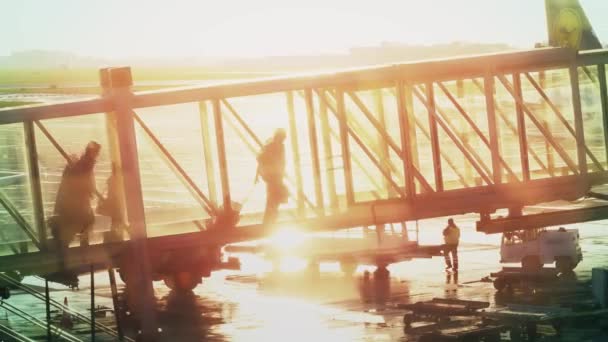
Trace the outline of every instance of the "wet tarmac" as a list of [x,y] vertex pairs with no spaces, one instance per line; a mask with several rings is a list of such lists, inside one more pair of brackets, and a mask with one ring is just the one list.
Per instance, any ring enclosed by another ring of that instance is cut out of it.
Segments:
[[[435,297],[487,301],[495,308],[507,303],[542,304],[565,304],[591,300],[589,285],[591,268],[608,265],[608,221],[579,225],[584,258],[574,275],[559,285],[533,289],[508,295],[497,294],[491,282],[481,281],[491,273],[500,269],[498,247],[495,243],[480,243],[485,237],[472,232],[472,226],[463,226],[464,236],[474,237],[474,243],[464,241],[460,251],[461,267],[459,274],[445,272],[442,258],[414,260],[390,266],[390,281],[381,283],[372,280],[365,282],[362,275],[365,270],[373,271],[372,267],[360,266],[354,277],[343,276],[337,264],[323,264],[320,273],[297,270],[296,263],[291,263],[290,272],[269,272],[259,265],[265,263],[252,257],[242,271],[223,271],[214,273],[191,293],[183,294],[172,292],[160,282],[154,283],[162,341],[415,341],[418,336],[404,333],[403,310],[397,309],[397,304],[429,300]],[[70,307],[86,315],[90,315],[89,276],[81,276],[79,290],[73,291],[59,285],[52,285],[51,298],[62,302],[67,296]],[[24,321],[0,307],[0,322],[36,340],[46,341],[46,331]],[[46,316],[44,303],[16,290],[7,302],[42,320]],[[112,302],[106,273],[98,273],[96,277],[95,304],[111,308]],[[85,341],[91,341],[88,323],[76,320],[71,333]],[[606,341],[598,331],[584,335],[568,335],[560,341]],[[43,280],[29,276],[24,281],[42,291]],[[96,321],[115,328],[113,314],[106,317],[98,317]],[[97,331],[96,341],[112,341],[117,339]],[[52,316],[55,323],[60,321],[63,313],[53,310]],[[566,294],[557,294],[556,289],[565,287],[573,289]],[[550,330],[544,340],[553,341]],[[128,325],[127,330],[133,332],[133,328]]]

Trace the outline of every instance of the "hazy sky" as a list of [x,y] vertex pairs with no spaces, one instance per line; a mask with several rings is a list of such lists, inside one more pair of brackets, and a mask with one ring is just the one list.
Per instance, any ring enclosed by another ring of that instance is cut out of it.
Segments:
[[[304,0],[172,0],[168,1],[144,0],[2,0],[0,11],[0,55],[7,55],[14,51],[33,49],[65,50],[84,55],[103,57],[119,57],[230,56],[249,56],[303,54],[343,51],[352,46],[375,45],[384,41],[424,44],[458,41],[493,42],[506,43],[521,47],[532,47],[535,42],[546,41],[546,25],[543,0]],[[605,44],[608,40],[608,0],[580,0],[599,37]]]

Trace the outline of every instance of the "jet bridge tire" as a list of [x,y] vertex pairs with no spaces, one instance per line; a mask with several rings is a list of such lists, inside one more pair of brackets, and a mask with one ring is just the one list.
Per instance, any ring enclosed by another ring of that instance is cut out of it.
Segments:
[[500,278],[496,278],[493,282],[494,287],[498,292],[502,291],[506,288],[508,284],[506,280],[504,278],[498,277]]
[[167,287],[174,291],[183,292],[190,292],[201,282],[201,278],[197,276],[191,272],[184,271],[182,272],[178,272],[172,275],[169,275],[164,278],[164,282]]

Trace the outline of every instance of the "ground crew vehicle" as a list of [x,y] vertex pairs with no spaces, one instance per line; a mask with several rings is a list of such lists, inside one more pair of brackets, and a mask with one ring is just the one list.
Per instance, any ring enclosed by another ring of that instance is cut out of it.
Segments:
[[568,229],[561,227],[557,229],[551,229],[543,228],[527,230],[505,232],[502,236],[500,254],[502,263],[521,263],[524,270],[531,271],[539,270],[545,264],[551,264],[554,262],[558,271],[562,273],[571,272],[578,264],[582,259],[582,252],[579,243],[579,236],[578,229]]

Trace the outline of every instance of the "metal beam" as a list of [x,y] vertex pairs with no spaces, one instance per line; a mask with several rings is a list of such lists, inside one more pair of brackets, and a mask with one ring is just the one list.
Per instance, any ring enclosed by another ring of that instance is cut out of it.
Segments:
[[[506,113],[503,111],[499,105],[495,103],[495,108],[497,113],[498,113],[506,127],[515,135],[519,136],[518,129],[512,124],[508,118]],[[541,168],[546,171],[551,175],[549,176],[554,176],[553,171],[546,166],[538,155],[530,145],[528,145],[528,153],[531,154],[534,159]],[[483,85],[476,79],[472,79],[473,82],[481,93],[481,95],[485,93]],[[516,106],[520,105],[516,101]],[[523,95],[521,98],[523,99]]]
[[[408,104],[406,103],[405,84],[399,81],[395,83],[396,91],[398,118],[401,142],[401,148],[402,152],[400,156],[402,160],[403,164],[405,180],[405,188],[408,199],[414,199],[416,196],[416,189],[414,179],[414,169],[417,167],[414,165],[413,150],[413,142],[411,134],[412,130],[415,130],[415,124],[412,119],[414,112],[408,109]],[[433,192],[432,187],[429,192]]]
[[[528,155],[528,147],[527,136],[524,112],[522,107],[520,103],[516,102],[517,131],[518,135],[520,152],[520,159],[522,171],[522,177],[524,181],[530,181],[530,171]],[[513,74],[514,90],[517,96],[521,98],[523,97],[521,85],[521,77],[519,73]]]
[[46,245],[47,237],[42,192],[40,172],[38,160],[38,156],[34,125],[32,121],[24,122],[24,129],[25,141],[27,149],[27,163],[28,167],[33,209],[34,224],[37,229],[38,237],[41,248],[46,249]]
[[[381,89],[377,89],[373,91],[374,105],[377,113],[380,130],[377,134],[377,139],[379,147],[379,155],[382,167],[384,168],[385,172],[391,176],[389,147],[386,141],[382,132],[386,132],[386,120],[385,115],[383,94]],[[394,196],[394,192],[390,185],[390,183],[388,180],[384,180],[384,188],[387,193],[387,197],[390,198]]]
[[183,182],[187,189],[190,190],[193,196],[201,205],[204,210],[209,214],[214,215],[217,213],[217,209],[214,204],[209,200],[172,155],[164,146],[151,130],[137,114],[138,113],[133,112],[133,118],[145,132],[147,137],[151,140],[153,144],[160,152],[161,157],[166,161],[169,167],[173,169],[179,180]]
[[[490,149],[490,143],[464,109],[445,86],[439,81],[438,85],[456,108],[459,113],[463,116],[468,125],[472,127],[475,132],[486,146]],[[469,143],[467,139],[462,139],[463,144],[472,154],[480,165],[489,175],[490,171],[485,164],[482,158],[476,153],[474,148]],[[515,173],[501,155],[499,155],[499,161],[502,166],[512,178],[516,182],[518,179]],[[455,132],[457,131],[447,115],[440,107],[437,107],[437,111],[444,119],[450,128]]]
[[484,83],[486,106],[488,127],[489,131],[490,150],[492,161],[492,171],[494,184],[500,184],[502,181],[502,173],[500,161],[500,155],[501,151],[500,146],[500,134],[496,119],[494,93],[495,89],[494,80],[494,76],[490,74],[486,74],[484,77]]
[[[380,145],[373,139],[369,133],[368,126],[357,121],[356,117],[345,106],[345,113],[348,118],[348,125],[371,150],[377,154],[380,154]],[[320,101],[324,101],[326,105],[334,114],[336,113],[335,94],[329,91],[329,97],[323,92],[317,91]],[[392,174],[398,172],[397,167],[391,160],[388,160],[388,166],[391,170]],[[360,163],[356,157],[357,156],[352,156],[354,161],[363,169],[366,167],[361,167]],[[381,186],[376,186],[376,188],[381,189]],[[370,111],[363,105],[365,110]],[[373,113],[369,115],[373,117]]]
[[552,135],[547,131],[531,111],[525,104],[522,98],[517,96],[507,80],[501,75],[497,76],[506,89],[522,107],[523,110],[537,127],[540,132],[545,136],[545,138],[558,153],[574,174],[578,173],[577,167],[570,158],[560,145],[556,142]]
[[390,86],[398,79],[414,83],[462,78],[480,77],[490,68],[507,72],[538,70],[544,68],[564,67],[576,61],[577,56],[575,51],[563,48],[550,48],[548,49],[537,49],[521,52],[509,52],[487,55],[472,56],[457,58],[376,66],[363,69],[317,74],[309,74],[296,77],[275,77],[266,79],[216,85],[201,86],[171,90],[160,90],[145,92],[136,95],[134,99],[135,108],[159,106],[178,103],[195,102],[203,100],[265,94],[310,88],[360,87],[367,86],[375,87]]
[[608,219],[608,205],[604,205],[593,207],[580,209],[562,210],[552,212],[526,215],[518,217],[504,218],[477,222],[477,231],[483,232],[487,234],[496,233],[501,233],[507,231],[523,230],[563,225]]
[[[469,152],[456,135],[451,131],[446,123],[443,118],[439,117],[435,111],[429,111],[433,116],[438,124],[439,124],[456,146],[461,152],[464,156],[475,169],[483,180],[488,184],[492,184],[492,181],[486,174],[483,170],[477,163],[475,159]],[[428,108],[428,104],[418,90],[414,88],[414,93],[423,104]]]
[[199,111],[201,128],[201,132],[203,148],[204,167],[205,169],[206,181],[209,195],[209,199],[216,207],[218,202],[217,195],[215,175],[213,167],[213,156],[211,150],[211,140],[209,126],[209,117],[207,109],[207,105],[205,101],[199,102]]
[[298,131],[297,126],[293,92],[286,92],[286,98],[288,113],[290,138],[292,149],[292,154],[295,173],[297,211],[299,217],[303,217],[305,213],[304,201],[305,195],[303,191],[303,184],[298,137]]
[[4,193],[0,189],[0,205],[5,208],[6,212],[12,217],[15,222],[23,231],[30,239],[39,250],[43,249],[40,242],[35,233],[27,221]]
[[[347,131],[367,156],[378,169],[382,175],[384,180],[388,182],[396,192],[403,194],[403,193],[398,185],[381,166],[380,162],[376,160],[370,148],[357,133],[354,128],[351,128],[349,124],[351,117],[348,117],[347,113],[345,110],[345,116],[349,119],[347,123]],[[372,117],[371,121],[376,124],[376,129],[378,124],[378,123],[373,116],[365,106],[358,98],[355,94],[348,93],[355,103],[367,115]],[[401,156],[401,151],[387,134],[386,139],[392,149],[393,148],[396,154]],[[334,113],[337,117],[337,111],[333,110],[331,103],[328,102],[324,94],[320,93],[320,99],[327,102],[328,106]],[[422,177],[423,184],[429,185]],[[376,184],[374,185],[378,188],[381,188]],[[361,168],[365,171],[365,167]]]
[[[555,164],[553,151],[551,149],[551,144],[545,138],[544,148],[545,146],[545,152],[549,174],[553,176],[555,169]],[[548,119],[546,104],[546,102],[542,102],[541,105],[542,115],[542,119],[541,121],[544,128],[547,132],[551,132],[551,128]],[[547,79],[545,70],[538,71],[538,77],[540,85],[543,89],[547,87]]]
[[308,124],[309,132],[309,139],[312,162],[315,193],[316,205],[323,215],[324,212],[324,204],[322,187],[319,156],[316,125],[314,114],[314,107],[313,103],[312,90],[309,88],[305,90],[305,100]]
[[[474,148],[464,139],[460,138],[463,145],[466,149],[476,161],[486,174],[491,174],[491,172],[487,166],[484,161],[478,154]],[[447,125],[450,130],[457,136],[458,131],[452,122],[451,118],[440,108],[442,107],[435,106],[435,113],[439,115]],[[424,98],[417,89],[414,88],[415,94],[419,98],[421,102],[425,103]],[[448,154],[442,151],[441,156],[445,158]],[[464,176],[460,176],[459,171],[455,171],[463,180],[464,183]],[[465,182],[464,186],[468,186]]]
[[600,90],[600,94],[603,124],[604,140],[605,145],[604,145],[606,156],[605,156],[608,163],[608,89],[606,77],[606,70],[604,64],[598,64],[598,74]]
[[[116,112],[106,112],[104,116],[105,118],[107,143],[108,145],[106,149],[109,153],[112,170],[114,170],[113,175],[118,185],[124,184],[121,159],[120,154],[120,144],[118,138]],[[120,223],[118,227],[111,227],[116,229],[120,237],[123,237],[127,228],[124,224],[126,221],[126,200],[124,188],[121,186],[116,186],[115,193],[116,204]],[[99,70],[100,84],[102,91],[102,97],[110,98],[112,93],[110,75],[110,68],[103,68]]]
[[[577,135],[575,131],[572,127],[568,122],[559,109],[547,95],[540,86],[531,76],[529,73],[526,73],[526,77],[546,103],[553,111],[556,116],[574,138],[577,139]],[[592,160],[595,165],[598,169],[602,171],[604,170],[601,164],[586,144],[584,144],[584,149],[587,154]],[[579,108],[580,106],[580,95],[579,97]]]
[[428,118],[430,135],[432,155],[435,183],[435,188],[437,192],[441,192],[444,190],[440,151],[441,148],[439,143],[438,128],[436,120],[437,115],[436,111],[434,95],[434,88],[433,83],[425,83],[426,102],[426,106],[428,113]]
[[[336,89],[336,105],[337,109],[334,113],[338,120],[339,125],[340,141],[343,163],[343,167],[347,204],[347,208],[351,206],[355,203],[354,190],[351,161],[351,157],[349,141],[348,119],[345,111],[344,92],[342,89]],[[325,96],[321,97],[325,99]]]
[[[380,189],[381,185],[377,181],[376,177],[371,174],[368,169],[363,163],[357,156],[351,155],[353,161],[360,169],[365,175],[368,180],[375,188]],[[321,101],[324,101],[332,113],[337,117],[338,115],[337,103],[337,99],[333,99],[336,101],[336,104],[331,103],[325,93],[317,91],[317,93]],[[330,132],[333,139],[342,147],[340,133],[338,130],[337,134],[330,126]],[[375,197],[375,198],[379,199],[380,197],[376,191],[372,191]],[[353,119],[349,116],[347,111],[345,109],[345,115],[351,119]],[[332,96],[336,97],[337,95],[333,94]],[[348,120],[349,123],[352,120]]]
[[332,210],[337,211],[339,207],[335,181],[332,145],[331,140],[329,120],[327,110],[327,105],[325,101],[319,101],[319,116],[321,128],[321,135],[323,146],[325,165],[325,176],[327,183],[330,207]]
[[219,100],[212,100],[216,138],[216,142],[218,157],[223,201],[224,211],[231,212],[231,201],[229,181],[228,170],[226,155],[224,134],[223,127],[221,105]]
[[[151,336],[157,332],[156,317],[154,307],[154,293],[152,281],[150,262],[148,251],[146,221],[139,164],[139,158],[132,103],[133,94],[131,90],[132,80],[130,67],[110,69],[110,75],[112,87],[112,99],[115,110],[123,178],[123,188],[125,188],[127,216],[129,227],[130,238],[127,262],[125,266],[134,273],[129,274],[129,283],[127,287],[130,296],[134,296],[140,316],[141,328],[143,336]],[[69,258],[64,259],[69,263]]]
[[[414,134],[416,131],[416,126],[422,133],[426,139],[430,141],[430,133],[421,120],[417,118],[413,112],[413,105],[408,103],[413,100],[413,94],[416,94],[416,96],[422,103],[426,105],[426,102],[416,87],[405,84],[404,89],[406,113],[411,113],[409,119],[414,121],[408,129],[411,141],[413,165],[415,171],[414,175],[423,187],[422,191],[434,191],[430,185],[419,171],[418,168],[419,160],[418,162],[417,139],[415,140],[416,135]],[[453,160],[445,151],[440,149],[440,155],[445,160],[452,170],[457,176],[461,185],[468,187],[465,178],[459,170]],[[393,92],[395,97],[398,93]]]
[[577,154],[580,173],[585,174],[588,172],[588,167],[586,159],[586,147],[584,135],[584,130],[579,85],[578,68],[574,65],[569,68],[572,96],[572,101],[574,114],[575,130],[575,135],[577,146]]

